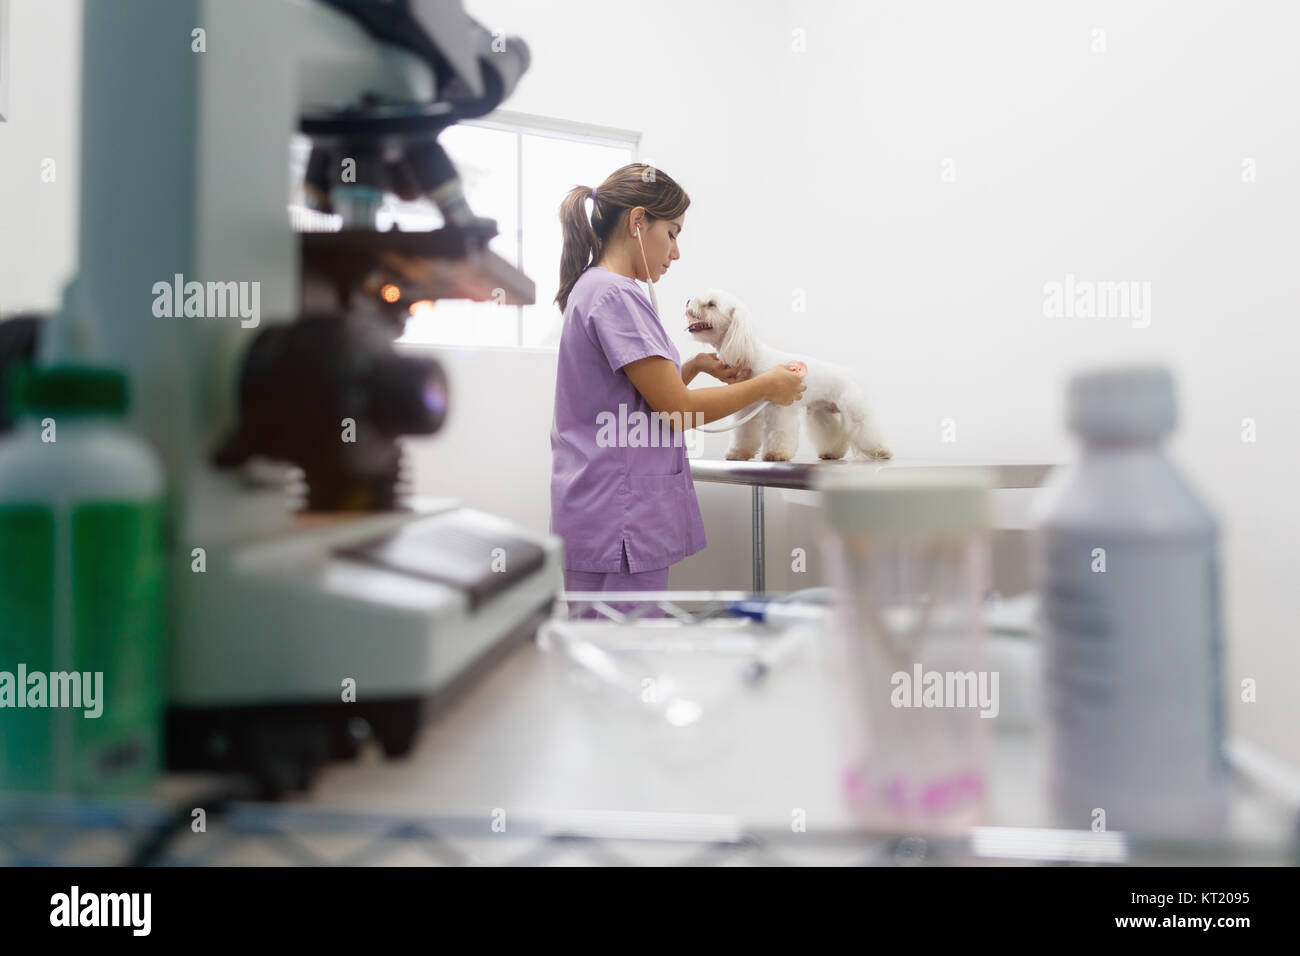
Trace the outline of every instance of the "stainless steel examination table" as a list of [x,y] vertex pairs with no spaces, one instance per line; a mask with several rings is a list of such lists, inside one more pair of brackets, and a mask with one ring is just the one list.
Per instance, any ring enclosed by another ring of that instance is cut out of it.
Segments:
[[811,491],[815,489],[817,473],[827,469],[856,469],[868,474],[900,469],[930,471],[943,471],[960,468],[980,467],[993,475],[994,490],[1035,488],[1041,486],[1054,465],[1038,463],[990,463],[955,461],[916,460],[864,461],[860,460],[800,461],[785,462],[690,459],[692,478],[699,481],[750,486],[752,496],[753,592],[765,592],[764,533],[764,488],[768,487]]

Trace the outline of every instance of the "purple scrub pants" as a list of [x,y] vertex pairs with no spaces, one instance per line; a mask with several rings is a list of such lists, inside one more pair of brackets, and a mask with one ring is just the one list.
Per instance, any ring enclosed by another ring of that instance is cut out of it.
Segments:
[[[569,569],[564,569],[564,586],[566,591],[601,592],[667,591],[669,567],[633,573],[629,568],[625,545],[622,551],[621,570],[617,572],[592,572]],[[611,602],[610,606],[625,614],[641,602]],[[575,616],[581,618],[603,618],[602,614],[588,607]],[[641,618],[655,618],[664,616],[662,610],[656,607],[643,614]]]

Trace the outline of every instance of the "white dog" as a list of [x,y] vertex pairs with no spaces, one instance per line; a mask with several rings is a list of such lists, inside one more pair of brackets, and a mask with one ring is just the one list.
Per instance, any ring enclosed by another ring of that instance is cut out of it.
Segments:
[[[809,431],[820,459],[842,459],[851,448],[869,459],[890,459],[893,453],[885,446],[860,390],[843,367],[767,346],[754,336],[747,308],[735,297],[716,288],[686,302],[687,332],[714,349],[720,360],[729,365],[751,368],[756,375],[775,366],[799,362],[806,366],[805,391],[799,400],[786,407],[773,403],[734,430],[732,443],[725,456],[730,460],[749,460],[761,451],[764,461],[792,461],[798,448],[800,411],[806,411]],[[752,404],[736,414],[741,417],[754,408]]]

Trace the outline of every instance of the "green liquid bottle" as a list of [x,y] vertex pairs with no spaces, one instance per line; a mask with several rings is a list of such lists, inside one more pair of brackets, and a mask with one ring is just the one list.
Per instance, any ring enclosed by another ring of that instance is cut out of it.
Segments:
[[10,403],[20,422],[0,443],[0,789],[25,792],[128,793],[147,789],[159,772],[165,686],[163,619],[163,473],[153,450],[123,426],[127,397],[126,379],[115,370],[64,365],[11,372]]

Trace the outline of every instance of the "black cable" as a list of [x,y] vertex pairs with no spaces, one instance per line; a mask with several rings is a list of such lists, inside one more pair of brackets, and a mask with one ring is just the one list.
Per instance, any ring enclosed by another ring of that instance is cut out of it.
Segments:
[[142,841],[132,854],[125,865],[135,867],[155,865],[160,861],[169,844],[191,822],[193,809],[197,807],[203,808],[206,816],[205,821],[220,817],[233,802],[250,799],[258,793],[257,782],[250,777],[239,779],[238,783],[215,789],[177,808],[174,814]]

